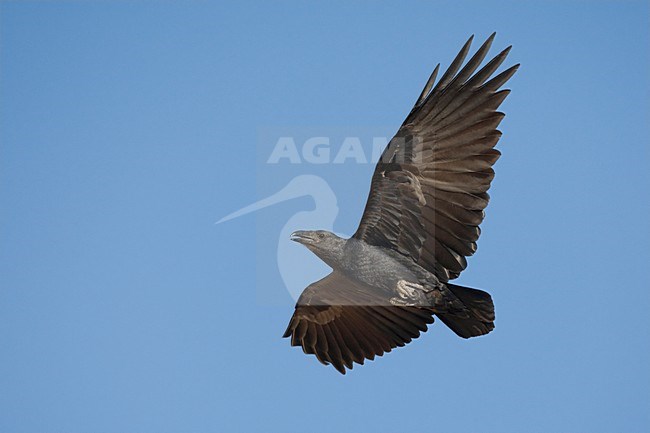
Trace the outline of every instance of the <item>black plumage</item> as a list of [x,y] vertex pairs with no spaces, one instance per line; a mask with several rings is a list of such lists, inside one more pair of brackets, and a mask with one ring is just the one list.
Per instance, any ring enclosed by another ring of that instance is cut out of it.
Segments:
[[510,91],[498,89],[515,73],[519,65],[515,65],[492,77],[510,51],[509,46],[477,71],[487,54],[494,38],[493,33],[463,67],[473,38],[469,40],[437,83],[438,64],[410,113],[383,153],[375,169],[366,206],[356,233],[348,241],[325,231],[295,232],[293,239],[304,244],[334,269],[331,274],[310,286],[302,293],[284,337],[291,337],[291,344],[302,347],[306,354],[314,354],[323,364],[331,364],[342,373],[348,368],[408,343],[425,331],[436,315],[459,336],[467,338],[488,333],[494,328],[494,307],[489,293],[448,283],[467,267],[466,257],[474,254],[489,196],[487,192],[494,177],[493,166],[501,154],[494,148],[502,133],[496,129],[505,115],[497,110]]

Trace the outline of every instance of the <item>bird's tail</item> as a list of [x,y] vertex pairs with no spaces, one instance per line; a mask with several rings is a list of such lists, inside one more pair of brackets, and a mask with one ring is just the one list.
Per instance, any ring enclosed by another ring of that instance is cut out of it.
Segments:
[[494,327],[495,314],[493,301],[489,293],[480,290],[447,283],[446,285],[450,290],[467,308],[467,314],[437,314],[441,321],[445,324],[460,337],[467,338],[483,335],[489,333]]

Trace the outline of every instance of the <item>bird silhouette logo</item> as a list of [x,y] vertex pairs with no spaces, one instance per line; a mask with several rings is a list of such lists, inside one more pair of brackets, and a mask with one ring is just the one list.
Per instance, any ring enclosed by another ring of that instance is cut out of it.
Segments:
[[[280,231],[277,243],[277,265],[280,276],[287,290],[294,301],[298,299],[305,286],[316,276],[325,274],[328,269],[321,261],[317,260],[306,250],[290,240],[290,234],[297,230],[312,227],[333,231],[334,224],[339,212],[336,195],[329,183],[319,176],[310,174],[295,176],[282,188],[274,194],[270,195],[227,215],[215,223],[220,224],[277,205],[302,197],[310,197],[313,201],[314,209],[300,211],[288,217]],[[296,263],[301,263],[301,272],[296,272]]]

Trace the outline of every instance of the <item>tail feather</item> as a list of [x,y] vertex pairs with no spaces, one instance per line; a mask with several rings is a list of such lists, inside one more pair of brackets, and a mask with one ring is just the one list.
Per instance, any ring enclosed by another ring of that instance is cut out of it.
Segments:
[[487,334],[494,329],[495,314],[493,301],[489,293],[479,290],[447,283],[446,285],[450,290],[467,308],[469,314],[463,316],[451,314],[437,314],[441,321],[459,336],[464,338],[468,338]]

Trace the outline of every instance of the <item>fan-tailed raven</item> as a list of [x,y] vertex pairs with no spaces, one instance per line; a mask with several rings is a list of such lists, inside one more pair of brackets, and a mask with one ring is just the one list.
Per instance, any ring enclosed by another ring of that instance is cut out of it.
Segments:
[[342,374],[349,368],[406,344],[426,330],[436,316],[460,337],[467,338],[487,334],[494,328],[494,307],[490,295],[484,291],[450,284],[467,266],[466,257],[474,254],[489,197],[487,192],[494,175],[492,167],[501,154],[494,148],[501,135],[497,128],[505,114],[496,111],[510,91],[498,89],[516,72],[518,64],[492,77],[507,56],[509,46],[475,73],[487,54],[494,38],[493,33],[461,70],[473,38],[468,40],[440,80],[436,82],[439,65],[435,69],[410,113],[383,153],[374,172],[368,199],[358,230],[349,240],[324,231],[299,231],[292,234],[292,239],[306,246],[332,268],[333,272],[305,289],[298,301],[284,337],[291,337],[292,346],[301,346],[305,353],[315,355],[320,362],[333,365]]

